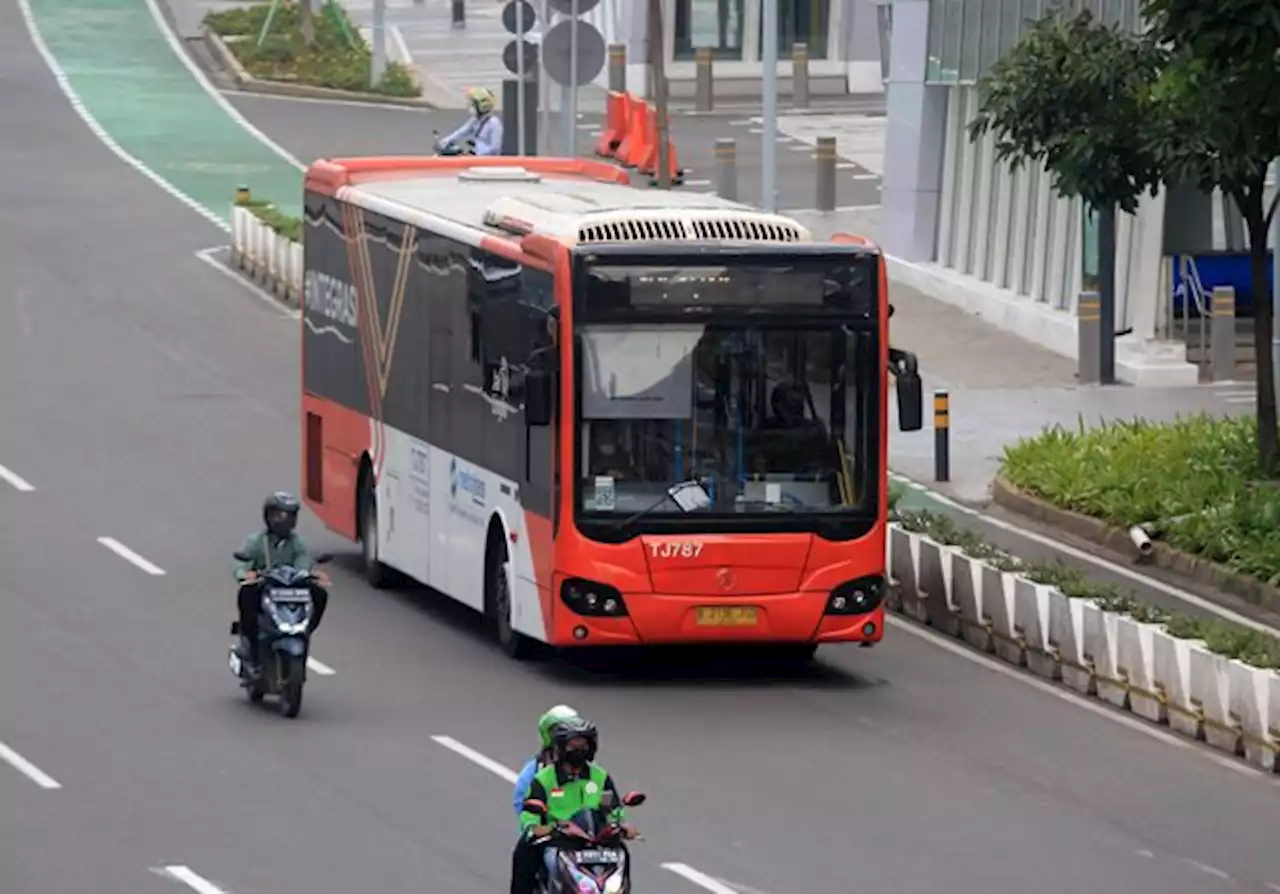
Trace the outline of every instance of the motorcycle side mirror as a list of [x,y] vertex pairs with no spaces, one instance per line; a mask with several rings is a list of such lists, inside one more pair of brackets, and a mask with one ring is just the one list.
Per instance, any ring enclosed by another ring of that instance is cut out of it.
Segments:
[[233,558],[239,561],[248,561],[252,558],[249,555],[241,551],[237,551],[233,554]]
[[330,563],[334,557],[332,553],[321,553],[314,557],[313,561],[316,565]]
[[641,805],[646,801],[647,797],[644,793],[636,791],[632,791],[623,796],[622,802],[625,806],[632,807]]
[[536,799],[526,799],[522,805],[522,811],[532,813],[541,817],[545,817],[547,813],[547,806],[543,801]]

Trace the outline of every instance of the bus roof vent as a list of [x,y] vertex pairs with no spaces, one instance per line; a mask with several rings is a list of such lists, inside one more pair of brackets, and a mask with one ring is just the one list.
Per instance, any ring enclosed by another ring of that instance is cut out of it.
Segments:
[[540,182],[541,176],[521,166],[493,166],[491,167],[471,167],[460,172],[458,176],[460,180],[467,181],[492,182]]
[[748,210],[724,209],[629,209],[625,211],[592,214],[577,230],[578,243],[666,241],[768,242],[796,243],[813,241],[811,233],[794,220],[783,216]]

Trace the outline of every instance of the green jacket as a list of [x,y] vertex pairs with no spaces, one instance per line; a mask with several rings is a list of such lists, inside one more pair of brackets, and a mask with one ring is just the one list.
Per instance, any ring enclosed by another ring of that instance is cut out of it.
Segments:
[[[625,821],[625,812],[621,805],[621,800],[610,774],[597,764],[589,763],[586,772],[582,777],[570,778],[553,765],[541,768],[534,777],[526,798],[541,801],[549,807],[546,823],[567,822],[584,809],[599,809],[604,791],[613,792],[617,806],[609,815],[610,819],[620,823]],[[544,824],[544,820],[537,815],[526,811],[520,814],[521,831],[527,832],[532,827]]]
[[235,570],[236,580],[242,580],[248,571],[262,572],[286,565],[292,566],[302,570],[311,570],[313,566],[312,555],[304,538],[296,532],[285,538],[277,538],[265,530],[250,534],[239,551],[251,557],[248,561],[239,561]]

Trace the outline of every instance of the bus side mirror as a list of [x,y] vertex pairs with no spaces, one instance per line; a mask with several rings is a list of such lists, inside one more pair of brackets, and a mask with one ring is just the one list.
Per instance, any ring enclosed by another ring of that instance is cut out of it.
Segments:
[[891,372],[895,375],[899,426],[901,431],[920,431],[923,426],[923,398],[922,381],[918,371],[918,360],[913,353],[890,348],[890,360]]
[[524,411],[527,425],[531,427],[545,427],[553,422],[553,376],[545,370],[530,370],[525,377]]

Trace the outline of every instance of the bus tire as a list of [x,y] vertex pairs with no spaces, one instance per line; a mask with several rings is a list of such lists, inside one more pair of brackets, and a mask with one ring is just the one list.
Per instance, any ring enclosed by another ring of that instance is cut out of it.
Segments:
[[362,549],[362,569],[364,578],[370,586],[376,589],[386,588],[392,581],[392,572],[389,567],[380,562],[378,550],[378,522],[376,496],[372,484],[372,475],[362,475],[358,491],[359,532]]
[[532,653],[532,643],[527,637],[514,629],[512,618],[513,607],[507,574],[508,554],[501,537],[491,535],[486,549],[485,568],[485,609],[493,626],[498,644],[508,656],[518,661],[527,659]]

